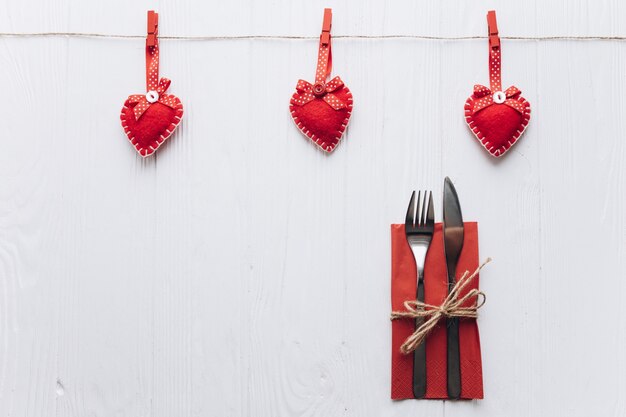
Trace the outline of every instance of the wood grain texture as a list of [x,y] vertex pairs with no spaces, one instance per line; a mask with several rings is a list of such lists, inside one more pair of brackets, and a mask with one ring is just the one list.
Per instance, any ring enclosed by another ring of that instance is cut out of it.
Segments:
[[[473,138],[463,119],[463,105],[474,83],[487,83],[487,48],[485,40],[335,39],[334,70],[352,90],[356,104],[345,138],[332,155],[323,155],[300,134],[289,116],[288,102],[298,78],[313,78],[317,45],[315,40],[273,39],[186,41],[165,40],[161,45],[161,74],[172,79],[171,92],[182,99],[186,115],[177,132],[155,157],[143,161],[127,142],[118,118],[127,95],[142,92],[144,72],[143,42],[139,39],[52,37],[0,37],[0,78],[4,80],[0,112],[4,132],[0,138],[0,416],[401,416],[623,416],[626,412],[626,308],[621,297],[626,289],[626,142],[626,41],[509,40],[503,43],[503,84],[519,86],[532,106],[532,120],[522,140],[501,160],[492,160]],[[334,7],[334,35],[484,36],[486,10],[497,7],[501,33],[506,36],[626,36],[626,4],[615,0],[496,2],[428,1],[226,2],[29,0],[0,3],[0,32],[80,32],[142,36],[148,7],[159,10],[162,36],[318,35],[324,6]],[[455,181],[466,218],[480,222],[482,256],[495,258],[480,277],[489,299],[480,316],[486,399],[478,402],[390,401],[389,394],[390,363],[389,284],[389,223],[401,222],[411,189],[430,188],[440,197],[445,174]]]

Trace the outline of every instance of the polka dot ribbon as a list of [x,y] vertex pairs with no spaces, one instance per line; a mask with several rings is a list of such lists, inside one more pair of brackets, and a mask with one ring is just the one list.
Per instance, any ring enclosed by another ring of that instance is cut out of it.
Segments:
[[496,92],[502,90],[501,75],[501,54],[500,47],[495,48],[491,48],[490,53],[489,62],[490,84],[491,89]]
[[168,78],[163,78],[159,79],[159,53],[158,30],[158,13],[149,10],[148,15],[148,35],[146,41],[146,89],[147,93],[144,95],[131,95],[129,98],[131,104],[136,103],[133,109],[136,121],[138,120],[151,105],[157,102],[173,108],[176,104],[174,98],[168,95],[164,95],[171,82]]
[[158,36],[155,40],[154,46],[146,46],[146,91],[154,91],[158,87],[159,79],[159,53]]
[[331,93],[343,87],[344,84],[342,80],[337,76],[327,83],[324,84],[323,90],[317,91],[315,90],[320,84],[313,85],[305,80],[299,80],[296,89],[298,93],[298,97],[294,99],[295,104],[302,106],[319,97],[322,99],[335,110],[338,110],[346,107],[347,105],[333,94]]
[[168,78],[163,77],[159,81],[155,88],[153,90],[149,90],[147,94],[131,95],[129,99],[130,104],[137,103],[133,108],[135,119],[138,120],[151,105],[157,102],[172,108],[176,107],[176,98],[173,96],[164,94],[167,89],[168,89],[171,82]]
[[514,86],[509,87],[506,91],[502,92],[501,71],[501,43],[499,38],[495,11],[489,11],[487,15],[487,19],[489,35],[489,46],[490,50],[489,61],[490,89],[482,85],[474,85],[474,97],[478,99],[474,101],[473,112],[476,113],[485,108],[495,103],[508,105],[520,113],[524,113],[524,107],[517,99],[521,94],[521,90]]
[[330,76],[332,69],[332,59],[331,36],[330,34],[332,15],[331,9],[325,9],[322,33],[321,32],[318,53],[318,59],[315,80],[316,83],[325,83]]
[[304,80],[299,80],[296,88],[298,95],[294,101],[296,105],[304,105],[317,98],[322,99],[335,110],[343,109],[348,105],[331,93],[343,87],[344,83],[339,77],[335,77],[331,81],[327,82],[332,70],[332,58],[331,37],[330,33],[332,22],[332,10],[327,7],[324,11],[323,25],[318,50],[318,58],[314,85]]
[[[476,113],[495,103],[494,97],[495,93],[491,89],[481,85],[474,85],[474,97],[478,99],[474,101],[473,108],[473,112]],[[504,104],[514,109],[520,113],[524,113],[524,106],[517,99],[521,94],[521,90],[514,86],[511,86],[504,91],[503,101],[501,101],[497,104]]]

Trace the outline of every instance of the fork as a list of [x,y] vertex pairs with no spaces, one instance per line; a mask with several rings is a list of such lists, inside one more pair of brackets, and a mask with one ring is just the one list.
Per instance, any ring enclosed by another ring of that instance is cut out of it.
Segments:
[[[424,192],[423,200],[419,191],[416,201],[415,196],[415,191],[413,191],[407,211],[405,221],[405,234],[416,264],[417,276],[417,300],[424,303],[424,272],[425,260],[431,241],[434,230],[434,212],[432,196],[432,192]],[[426,358],[425,343],[421,343],[414,351],[413,382],[412,386],[414,398],[422,398],[426,393]],[[416,318],[416,329],[424,322],[424,318]]]

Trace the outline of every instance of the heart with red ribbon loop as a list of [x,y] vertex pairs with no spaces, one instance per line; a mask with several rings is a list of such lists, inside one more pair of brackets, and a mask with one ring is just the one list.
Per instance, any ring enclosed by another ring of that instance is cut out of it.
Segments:
[[170,80],[166,78],[159,78],[158,15],[153,11],[148,11],[148,36],[146,40],[146,93],[130,95],[125,102],[120,115],[122,126],[130,142],[141,156],[146,157],[154,153],[172,134],[181,121],[183,114],[183,106],[179,98],[174,95],[165,93],[171,84]]
[[353,101],[351,92],[339,77],[335,77],[331,80],[327,81],[331,74],[332,66],[331,38],[330,34],[332,15],[331,9],[325,9],[322,32],[320,38],[316,76],[314,85],[304,80],[299,80],[296,86],[296,91],[292,96],[290,102],[290,113],[299,130],[321,149],[327,152],[332,152],[338,144],[346,128],[351,115]]
[[521,95],[521,91],[513,85],[502,92],[501,73],[501,45],[494,11],[489,11],[487,17],[489,32],[490,55],[489,59],[490,77],[490,88],[482,85],[475,85],[473,93],[466,101],[464,109],[466,122],[480,143],[492,156],[499,157],[505,154],[518,140],[524,132],[530,120],[530,103]]

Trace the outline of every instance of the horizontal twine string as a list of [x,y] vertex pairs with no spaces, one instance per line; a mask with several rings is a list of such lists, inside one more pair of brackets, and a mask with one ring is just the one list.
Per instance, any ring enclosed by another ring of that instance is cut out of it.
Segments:
[[[320,36],[293,36],[271,35],[230,35],[226,36],[158,36],[162,40],[179,40],[202,41],[233,40],[317,40]],[[133,35],[113,34],[70,32],[44,32],[18,33],[0,32],[0,37],[66,37],[89,38],[137,39],[143,39],[146,35]],[[378,40],[397,39],[458,41],[469,40],[487,39],[487,36],[461,36],[453,37],[410,35],[391,34],[389,35],[333,35],[333,39],[374,39]],[[522,36],[500,36],[501,39],[509,40],[532,41],[558,41],[562,40],[583,41],[605,40],[622,41],[626,41],[626,36],[542,36],[538,37]]]

